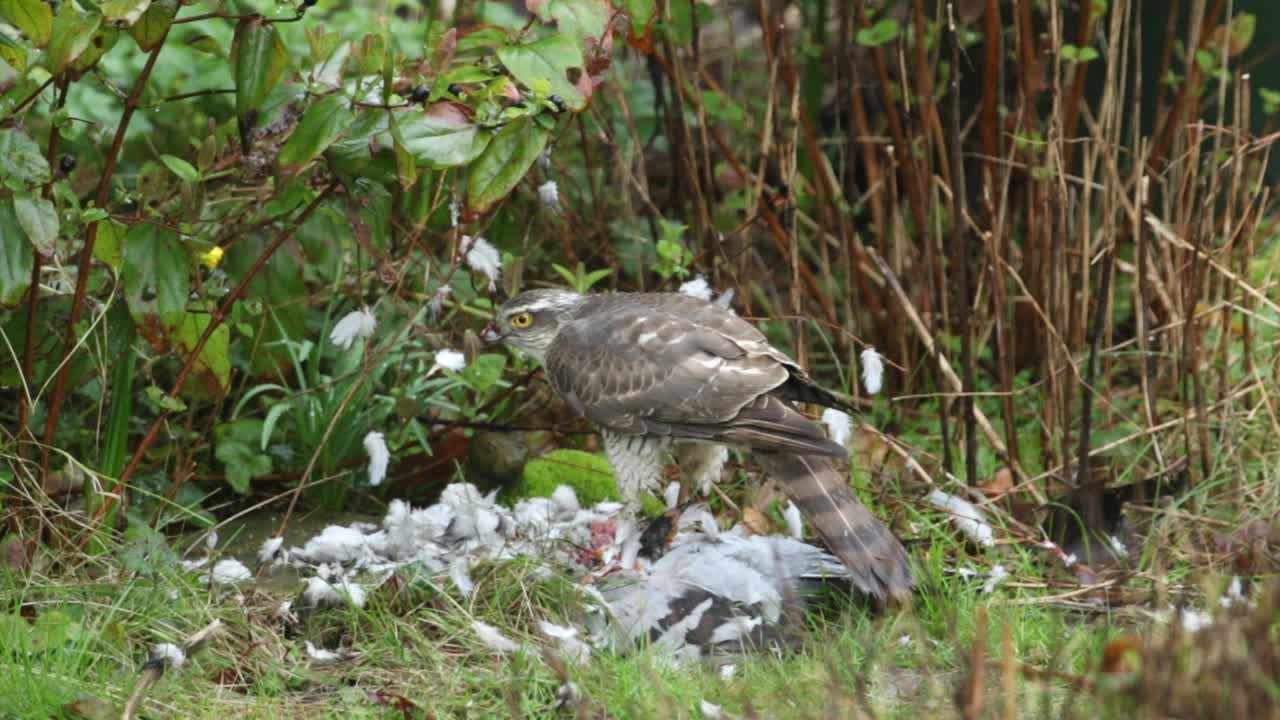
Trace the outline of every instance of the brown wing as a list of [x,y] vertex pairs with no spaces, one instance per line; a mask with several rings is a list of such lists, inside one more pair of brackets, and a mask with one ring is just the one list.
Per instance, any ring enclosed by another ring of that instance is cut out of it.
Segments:
[[552,384],[576,410],[604,428],[618,433],[662,435],[686,439],[716,440],[768,450],[843,456],[846,451],[826,438],[822,429],[773,394],[792,381],[799,368],[772,347],[751,324],[715,305],[680,295],[637,294],[598,297],[574,320],[562,327],[546,358],[545,366]]

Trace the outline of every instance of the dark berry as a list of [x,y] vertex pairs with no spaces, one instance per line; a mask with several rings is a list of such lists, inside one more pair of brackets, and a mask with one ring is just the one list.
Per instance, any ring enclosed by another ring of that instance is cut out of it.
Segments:
[[463,90],[461,86],[456,83],[452,83],[448,85],[447,89],[450,94],[457,96],[463,95]]
[[412,102],[419,103],[424,102],[428,99],[430,92],[428,88],[421,85],[417,85],[412,88],[409,97]]
[[567,109],[564,100],[560,96],[556,95],[550,95],[549,100],[556,108],[558,112],[563,112]]
[[59,169],[64,173],[70,173],[76,166],[76,159],[70,155],[62,155],[59,161]]
[[302,5],[304,8],[308,8],[312,7],[316,5],[318,0],[302,0]]

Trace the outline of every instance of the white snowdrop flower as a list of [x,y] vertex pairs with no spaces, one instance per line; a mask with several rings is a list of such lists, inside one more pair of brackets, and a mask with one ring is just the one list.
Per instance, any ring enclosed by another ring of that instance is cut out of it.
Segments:
[[556,181],[552,180],[548,180],[537,188],[539,199],[543,206],[549,211],[558,213],[560,210],[560,197]]
[[351,312],[344,316],[333,328],[330,334],[330,341],[335,345],[343,349],[349,349],[355,340],[370,337],[376,328],[376,319],[365,307]]
[[453,288],[449,285],[441,285],[433,294],[427,305],[432,316],[439,316],[443,310],[444,304],[451,294]]
[[828,408],[823,411],[821,418],[827,428],[830,439],[847,449],[850,444],[852,433],[850,416],[842,411],[832,408]]
[[186,655],[182,648],[177,645],[170,643],[161,643],[153,645],[150,660],[153,662],[158,661],[166,663],[172,669],[177,670],[181,668],[186,660]]
[[283,537],[269,537],[263,542],[258,551],[257,556],[259,563],[266,563],[275,559],[283,544]]
[[712,291],[708,283],[703,275],[697,275],[693,279],[683,283],[679,288],[680,293],[710,302],[712,298]]
[[953,495],[935,489],[927,495],[927,500],[932,504],[950,515],[952,521],[959,530],[977,544],[984,547],[994,545],[994,535],[992,527],[988,524],[983,513],[971,503]]
[[869,395],[876,395],[881,391],[883,383],[884,366],[882,356],[873,348],[867,348],[861,352],[860,357],[862,369],[862,376],[864,388]]
[[990,594],[1010,576],[1007,570],[1001,565],[997,564],[991,570],[986,581],[983,586],[982,591],[985,594]]
[[467,265],[477,272],[484,274],[489,279],[489,291],[496,290],[496,282],[501,272],[501,254],[493,245],[483,238],[463,235],[462,240]]
[[231,584],[252,578],[252,572],[240,561],[233,559],[225,559],[217,562],[208,576],[206,576],[206,581],[210,581],[216,584]]
[[211,530],[205,537],[205,543],[206,547],[209,551],[213,551],[217,546],[219,537],[216,530]]
[[380,485],[386,476],[390,455],[383,433],[375,431],[371,431],[364,436],[363,444],[369,456],[368,472],[370,485],[376,487]]
[[500,654],[513,653],[520,651],[520,646],[502,633],[496,628],[486,623],[479,621],[472,621],[471,626],[481,642],[491,650]]
[[436,352],[434,359],[436,365],[452,371],[460,371],[466,367],[466,360],[465,356],[462,352],[449,349],[445,349]]
[[798,507],[792,502],[788,500],[788,507],[784,510],[783,515],[789,534],[792,538],[799,539],[803,539],[803,526],[801,513]]

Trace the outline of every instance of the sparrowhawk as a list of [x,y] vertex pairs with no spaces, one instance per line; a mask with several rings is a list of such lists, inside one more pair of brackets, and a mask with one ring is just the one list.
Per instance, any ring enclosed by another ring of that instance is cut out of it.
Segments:
[[[847,456],[847,449],[827,438],[821,427],[791,406],[796,401],[850,409],[847,401],[817,385],[791,358],[771,345],[753,325],[723,307],[704,300],[673,293],[632,293],[585,295],[557,288],[523,292],[500,307],[481,337],[489,343],[501,341],[524,351],[542,363],[551,384],[574,411],[599,425],[622,498],[632,507],[638,507],[640,491],[657,488],[668,452],[712,458],[725,444],[754,450],[761,463],[849,569],[856,587],[877,599],[904,598],[914,586],[906,553],[898,539],[858,501],[830,458]],[[719,475],[719,463],[704,461]]]

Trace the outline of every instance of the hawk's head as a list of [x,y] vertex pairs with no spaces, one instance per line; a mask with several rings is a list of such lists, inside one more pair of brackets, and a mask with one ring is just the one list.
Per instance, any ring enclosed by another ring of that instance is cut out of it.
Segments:
[[572,317],[585,297],[572,291],[560,289],[539,289],[523,292],[505,303],[496,311],[495,318],[481,333],[481,339],[488,343],[501,342],[524,351],[541,362],[563,323]]

